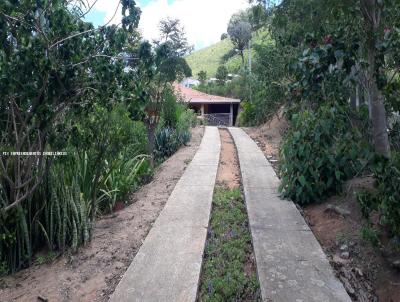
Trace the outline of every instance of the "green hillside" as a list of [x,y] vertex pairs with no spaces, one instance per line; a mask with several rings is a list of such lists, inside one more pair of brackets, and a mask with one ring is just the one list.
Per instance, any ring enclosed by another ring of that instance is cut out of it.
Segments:
[[[220,64],[221,58],[233,48],[232,42],[228,39],[219,42],[208,47],[194,52],[186,57],[187,62],[191,68],[194,77],[197,77],[197,74],[202,70],[206,71],[208,77],[214,77],[217,69]],[[235,58],[235,59],[240,67],[240,58],[239,57]]]
[[[191,68],[194,77],[197,77],[197,74],[202,70],[206,71],[208,77],[214,77],[217,69],[221,62],[222,57],[231,50],[233,46],[231,42],[228,38],[210,46],[206,48],[201,49],[192,53],[186,57],[187,62]],[[240,69],[241,63],[241,59],[239,55],[236,56],[228,60],[225,64],[229,71],[229,72],[236,73]],[[270,40],[266,32],[259,32],[253,35],[252,43],[259,43]],[[247,50],[245,53],[246,64],[247,63],[248,57]]]

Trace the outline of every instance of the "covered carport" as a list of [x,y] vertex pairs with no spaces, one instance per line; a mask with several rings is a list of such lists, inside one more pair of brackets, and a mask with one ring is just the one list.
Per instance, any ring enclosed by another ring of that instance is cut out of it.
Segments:
[[221,126],[231,126],[235,125],[238,113],[240,103],[239,99],[228,98],[224,97],[211,95],[197,91],[178,84],[175,86],[175,90],[183,101],[188,103],[189,107],[195,111],[208,125]]

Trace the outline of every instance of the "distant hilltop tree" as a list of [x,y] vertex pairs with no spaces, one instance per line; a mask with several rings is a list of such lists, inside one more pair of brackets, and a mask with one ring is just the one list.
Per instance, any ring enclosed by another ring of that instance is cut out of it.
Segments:
[[178,55],[178,56],[182,57],[189,53],[193,51],[194,46],[189,44],[187,40],[186,34],[184,28],[181,24],[179,19],[167,18],[160,21],[159,25],[160,35],[160,40],[155,42],[158,44],[163,43],[170,43],[174,50]]
[[250,23],[245,21],[238,21],[236,22],[230,22],[230,23],[228,27],[228,33],[231,40],[235,47],[239,53],[242,59],[242,63],[244,66],[244,51],[247,47],[252,35],[252,29]]
[[220,39],[221,41],[227,39],[229,37],[227,33],[223,33],[222,35],[221,33],[221,38]]

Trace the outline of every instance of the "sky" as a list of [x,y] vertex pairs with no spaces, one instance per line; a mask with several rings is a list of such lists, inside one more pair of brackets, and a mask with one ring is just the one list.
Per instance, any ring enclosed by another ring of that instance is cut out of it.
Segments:
[[[219,41],[222,33],[226,32],[227,25],[231,15],[249,6],[248,0],[138,0],[137,2],[142,11],[139,27],[139,29],[145,39],[152,41],[158,37],[158,24],[161,19],[168,17],[180,19],[183,26],[184,26],[189,43],[195,46],[196,50],[206,47]],[[108,22],[116,24],[120,23],[121,17],[121,7],[119,7],[117,14],[112,18],[118,6],[119,0],[98,0],[91,11],[85,17],[86,20],[92,22],[97,26],[102,25]]]

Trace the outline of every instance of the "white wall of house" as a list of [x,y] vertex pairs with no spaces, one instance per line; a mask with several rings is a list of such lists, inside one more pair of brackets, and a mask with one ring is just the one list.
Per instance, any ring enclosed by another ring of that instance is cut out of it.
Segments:
[[196,79],[192,78],[185,78],[180,84],[184,86],[184,87],[191,88],[199,85],[200,83],[200,81]]

